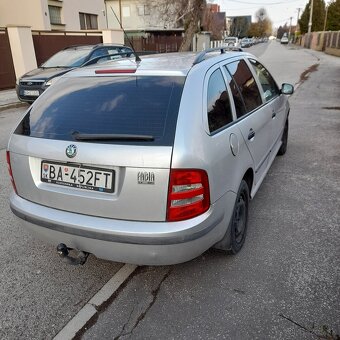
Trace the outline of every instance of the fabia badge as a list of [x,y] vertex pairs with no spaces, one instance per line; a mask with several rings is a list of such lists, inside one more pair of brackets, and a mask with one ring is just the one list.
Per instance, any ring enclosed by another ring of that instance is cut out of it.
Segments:
[[152,172],[140,171],[142,172],[138,172],[137,178],[138,182],[138,184],[155,184],[155,174]]
[[77,153],[77,149],[76,145],[72,144],[68,146],[67,145],[66,151],[66,155],[70,158],[71,158],[75,157]]

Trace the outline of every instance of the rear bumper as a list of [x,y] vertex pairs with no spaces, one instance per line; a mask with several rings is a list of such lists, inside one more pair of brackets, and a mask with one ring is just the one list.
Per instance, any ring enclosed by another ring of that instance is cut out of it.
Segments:
[[235,199],[235,193],[229,192],[214,204],[207,212],[196,218],[180,222],[145,222],[118,220],[78,214],[54,209],[39,205],[26,200],[13,193],[10,199],[11,210],[22,221],[24,226],[39,238],[53,244],[65,243],[69,247],[92,253],[99,258],[120,262],[131,263],[141,265],[165,265],[185,262],[198,256],[222,239],[228,226]]

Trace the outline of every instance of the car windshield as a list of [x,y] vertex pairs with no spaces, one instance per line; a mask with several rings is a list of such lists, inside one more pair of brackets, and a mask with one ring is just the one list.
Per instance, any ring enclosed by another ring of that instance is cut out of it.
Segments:
[[78,49],[74,48],[70,48],[70,49],[63,50],[59,52],[54,55],[43,64],[42,67],[48,68],[57,67],[78,67],[82,65],[88,55],[91,48],[84,48]]

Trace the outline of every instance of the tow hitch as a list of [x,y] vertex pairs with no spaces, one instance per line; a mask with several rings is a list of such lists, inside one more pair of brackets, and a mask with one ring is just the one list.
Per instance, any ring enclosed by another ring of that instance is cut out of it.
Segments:
[[76,257],[73,257],[69,256],[69,251],[73,249],[72,248],[68,248],[65,244],[61,243],[57,245],[57,252],[60,257],[69,264],[74,265],[84,265],[86,262],[89,255],[89,253],[81,251],[78,251]]

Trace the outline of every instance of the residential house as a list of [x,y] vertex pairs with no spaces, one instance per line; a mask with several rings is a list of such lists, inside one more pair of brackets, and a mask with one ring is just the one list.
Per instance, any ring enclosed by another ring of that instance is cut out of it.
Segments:
[[107,23],[104,0],[28,0],[0,0],[0,27],[13,26],[29,26],[34,30],[44,30],[49,31],[53,30],[62,31],[93,30],[101,30],[107,28]]

